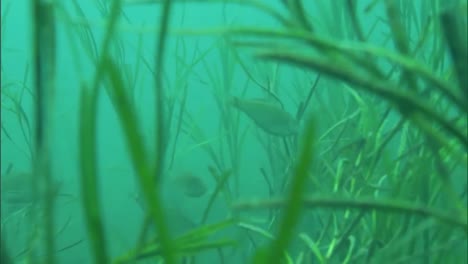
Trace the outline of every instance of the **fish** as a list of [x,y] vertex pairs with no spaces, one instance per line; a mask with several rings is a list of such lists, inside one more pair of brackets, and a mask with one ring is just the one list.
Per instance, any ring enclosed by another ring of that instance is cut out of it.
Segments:
[[230,104],[248,116],[259,127],[269,134],[277,136],[292,136],[297,134],[299,127],[298,121],[289,113],[284,110],[278,105],[268,101],[260,99],[242,99],[237,97],[233,97],[229,100]]
[[201,177],[195,175],[194,173],[190,172],[185,172],[178,174],[174,179],[175,186],[181,190],[183,194],[189,197],[193,198],[197,198],[202,196],[206,194],[208,190],[207,186],[205,182]]
[[32,178],[31,173],[22,172],[17,173],[10,173],[4,176],[2,175],[1,187],[2,195],[2,200],[9,204],[22,205],[29,204],[34,201],[32,191],[30,186]]
[[[168,220],[167,227],[172,236],[176,236],[180,235],[193,228],[197,226],[197,223],[191,218],[185,215],[179,204],[175,203],[169,193],[165,193],[162,198],[162,204],[164,211],[165,216]],[[143,212],[147,212],[147,206],[142,195],[139,191],[135,191],[137,192],[132,193],[130,197],[134,200]],[[155,230],[150,231],[155,233]]]
[[[31,186],[32,178],[34,174],[29,172],[17,172],[13,173],[9,173],[1,176],[1,199],[6,203],[12,206],[17,207],[21,207],[36,203],[38,199],[34,197],[33,192]],[[54,190],[53,197],[62,196],[69,197],[73,197],[73,195],[64,193],[59,193],[59,182],[54,182],[53,186]]]
[[168,220],[168,230],[172,237],[176,237],[181,235],[196,227],[198,225],[193,218],[189,217],[184,214],[180,208],[166,206],[165,205],[164,210],[165,215]]

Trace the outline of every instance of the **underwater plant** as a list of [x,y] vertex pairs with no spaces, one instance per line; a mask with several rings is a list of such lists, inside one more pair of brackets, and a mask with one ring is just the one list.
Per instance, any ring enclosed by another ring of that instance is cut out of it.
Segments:
[[[76,68],[77,114],[76,160],[83,224],[88,239],[73,249],[85,251],[92,263],[462,263],[468,260],[467,180],[468,151],[468,67],[466,1],[343,0],[339,1],[186,0],[182,1],[142,0],[95,1],[90,6],[78,1],[62,2],[32,0],[33,121],[29,122],[22,100],[27,81],[2,83],[2,109],[14,114],[28,150],[34,176],[25,180],[20,186],[30,184],[23,198],[38,195],[42,210],[29,216],[42,228],[30,235],[31,246],[25,254],[31,259],[38,255],[44,256],[43,263],[57,263],[57,253],[71,247],[57,244],[56,214],[62,212],[54,203],[56,197],[53,170],[59,161],[54,154],[52,135],[56,126],[52,117],[59,87],[55,82],[59,76],[57,49],[65,38],[71,43],[68,51],[74,59],[67,70]],[[120,186],[118,177],[102,173],[107,160],[127,166],[131,172]],[[137,204],[107,197],[108,189],[122,196],[131,181],[138,186]],[[132,234],[123,247],[117,247],[110,223],[118,223],[120,231],[128,230]],[[16,143],[15,129],[2,120],[2,137]],[[204,25],[205,13],[219,14],[219,23]],[[8,245],[2,243],[2,262],[12,263]],[[110,212],[113,207],[124,208],[127,219],[119,219]],[[123,160],[111,147],[118,141],[124,146]],[[19,191],[3,185],[13,191],[4,198],[13,203]],[[137,19],[149,10],[150,25]],[[19,97],[4,88],[21,88]],[[139,207],[142,218],[133,215],[133,206]],[[166,191],[178,199],[165,199]],[[186,171],[172,177],[170,171]],[[2,183],[12,179],[2,176]]]

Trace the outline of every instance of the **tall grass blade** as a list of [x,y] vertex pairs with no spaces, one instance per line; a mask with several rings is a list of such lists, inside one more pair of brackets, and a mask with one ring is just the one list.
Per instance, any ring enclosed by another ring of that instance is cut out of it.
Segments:
[[302,210],[302,206],[301,201],[303,198],[304,193],[309,174],[309,168],[313,155],[313,147],[315,136],[314,123],[309,119],[304,135],[302,149],[298,159],[298,163],[293,175],[289,192],[287,199],[285,210],[283,213],[283,218],[281,221],[278,235],[271,247],[269,255],[265,263],[273,263],[282,258],[281,254],[287,247],[294,234],[293,233],[294,227],[297,223],[300,217]]
[[86,223],[87,223],[88,235],[91,242],[91,249],[93,253],[95,263],[109,263],[104,228],[101,215],[97,168],[98,164],[97,155],[97,119],[96,121],[97,113],[98,90],[89,90],[83,87],[81,92],[80,135],[80,157],[81,179],[81,195],[83,204]]
[[35,129],[34,138],[35,146],[33,158],[32,157],[35,176],[32,180],[32,190],[33,196],[43,198],[44,214],[41,222],[45,231],[44,244],[46,255],[46,261],[51,264],[55,263],[55,258],[54,254],[55,250],[54,227],[55,227],[54,210],[53,182],[51,172],[50,147],[51,119],[53,101],[56,59],[56,36],[54,4],[50,2],[46,2],[37,0],[32,1],[33,56],[35,67],[35,91],[34,95],[35,103]]

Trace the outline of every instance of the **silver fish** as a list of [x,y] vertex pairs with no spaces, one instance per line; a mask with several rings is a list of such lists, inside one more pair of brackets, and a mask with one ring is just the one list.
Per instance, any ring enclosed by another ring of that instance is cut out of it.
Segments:
[[[6,175],[2,175],[1,182],[1,197],[2,201],[3,201],[11,206],[17,207],[21,207],[32,204],[36,203],[38,201],[37,197],[33,197],[32,189],[31,187],[33,174],[28,172],[19,172],[15,173],[10,173]],[[55,181],[53,185],[54,191],[54,196],[74,197],[73,195],[64,193],[59,193],[59,183]]]
[[230,103],[239,110],[246,114],[249,118],[255,122],[257,126],[261,128],[267,133],[278,136],[289,136],[297,134],[299,126],[297,120],[291,115],[276,104],[258,99],[242,99],[237,97],[233,97]]
[[23,172],[21,173],[14,173],[8,174],[4,176],[2,174],[2,181],[1,185],[2,193],[2,200],[10,204],[28,204],[33,202],[33,197],[31,187],[30,188],[32,179],[31,174]]
[[205,182],[201,179],[203,178],[197,176],[190,172],[186,172],[179,174],[175,177],[174,182],[175,184],[185,195],[193,198],[197,198],[202,196],[206,193],[208,189]]

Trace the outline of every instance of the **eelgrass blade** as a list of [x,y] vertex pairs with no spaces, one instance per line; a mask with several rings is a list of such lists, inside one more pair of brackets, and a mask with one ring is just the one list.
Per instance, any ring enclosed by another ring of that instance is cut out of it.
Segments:
[[308,93],[306,98],[299,106],[296,113],[296,118],[299,122],[302,118],[304,113],[305,113],[310,102],[313,94],[316,88],[321,76],[322,75],[318,74]]
[[[266,230],[262,228],[258,227],[248,223],[243,222],[239,222],[241,223],[238,223],[238,226],[245,229],[249,231],[260,235],[270,240],[275,240],[275,236]],[[290,255],[287,250],[284,250],[283,253],[284,256],[287,261],[288,264],[291,259],[292,259]]]
[[[281,13],[275,10],[270,6],[262,1],[256,0],[209,0],[172,0],[175,4],[180,3],[185,3],[189,2],[194,3],[221,3],[225,4],[227,2],[230,4],[236,4],[244,6],[249,6],[257,9],[262,11],[271,16],[277,20],[283,25],[288,26],[292,25],[291,21],[283,17]],[[124,3],[127,4],[162,4],[167,1],[161,0],[125,0]]]
[[3,133],[4,133],[8,140],[10,140],[13,144],[14,142],[14,141],[11,136],[10,136],[8,132],[2,122],[1,127],[1,129]]
[[92,246],[93,256],[96,263],[109,263],[109,257],[107,252],[103,227],[99,206],[99,192],[97,182],[96,129],[97,103],[100,90],[99,87],[102,81],[107,66],[105,61],[114,34],[120,8],[120,0],[112,2],[108,25],[105,34],[101,49],[101,56],[98,61],[92,84],[88,92],[85,87],[82,87],[81,95],[80,140],[81,186],[84,211],[88,229],[88,234],[91,240]]
[[203,213],[200,223],[205,223],[208,217],[210,211],[218,195],[223,189],[231,174],[231,171],[227,171],[223,172],[220,176],[216,177],[214,174],[216,173],[213,168],[209,168],[210,171],[217,180],[216,188],[215,189],[212,194],[211,194],[206,207]]
[[356,0],[346,0],[347,11],[348,11],[351,23],[351,25],[359,41],[364,42],[366,39],[362,30],[362,28],[357,15],[356,13],[357,11],[357,7]]
[[[183,257],[188,256],[202,252],[206,250],[211,250],[218,249],[230,246],[235,246],[236,244],[235,240],[229,239],[222,239],[211,242],[212,241],[204,242],[206,241],[198,242],[192,242],[184,244],[178,245],[177,241],[174,241],[176,252],[177,250],[177,256]],[[119,258],[112,263],[117,264],[134,263],[140,261],[146,260],[150,261],[154,261],[154,259],[162,256],[162,252],[160,244],[152,244],[148,245],[143,249],[138,250],[138,254],[131,252]]]
[[[233,28],[222,30],[214,30],[211,34],[220,34],[224,31],[229,34],[243,36],[261,36],[267,39],[271,38],[275,41],[288,40],[295,40],[310,45],[321,52],[329,52],[339,54],[351,62],[355,63],[365,70],[379,78],[384,78],[379,72],[375,70],[375,65],[371,63],[368,57],[357,56],[358,53],[374,56],[374,59],[383,58],[407,71],[419,76],[423,78],[453,102],[461,109],[466,109],[467,105],[466,101],[454,92],[454,85],[447,81],[436,76],[432,70],[426,66],[410,57],[390,50],[366,43],[357,43],[349,42],[341,43],[300,30],[290,30],[290,31],[259,28]],[[271,42],[264,43],[257,41],[252,43],[243,41],[245,42],[233,42],[244,46],[248,46],[252,48],[271,48]],[[291,48],[283,46],[282,50],[290,50]]]
[[[5,35],[6,31],[6,27],[7,23],[6,22],[6,18],[10,16],[9,15],[11,8],[11,4],[14,2],[7,2],[3,8],[2,7],[1,20],[1,32],[0,45],[2,46],[4,38],[2,37]],[[3,71],[3,68],[2,69]]]
[[[35,145],[33,159],[34,176],[31,183],[31,189],[33,196],[42,198],[44,209],[44,216],[38,215],[44,228],[44,244],[47,263],[53,264],[55,261],[54,217],[55,213],[51,169],[50,148],[51,137],[49,138],[51,126],[51,107],[53,104],[55,69],[56,63],[56,36],[54,3],[37,0],[31,1],[32,6],[33,58],[35,66],[35,91],[34,95],[35,105],[35,128],[34,139]],[[42,189],[37,186],[44,186]]]
[[204,225],[191,230],[180,236],[176,239],[176,241],[183,242],[194,241],[198,241],[201,239],[207,239],[209,236],[214,234],[229,227],[232,227],[236,222],[237,221],[233,218],[228,218],[228,219],[210,224]]
[[[150,201],[158,198],[154,192],[154,189],[150,190],[148,188],[154,184],[159,188],[161,185],[162,174],[166,156],[168,127],[166,127],[164,101],[165,100],[163,82],[163,68],[165,51],[167,42],[166,40],[168,27],[170,19],[172,3],[171,1],[164,1],[161,10],[161,17],[158,22],[160,26],[156,41],[155,68],[155,119],[155,130],[157,133],[155,147],[156,152],[154,173],[152,182],[148,177],[146,184],[149,185],[142,188],[147,188],[145,197],[149,203]],[[162,207],[158,199],[151,204],[151,210],[161,241],[161,247],[166,263],[172,264],[175,263],[174,253],[172,252],[171,243],[171,239],[168,232],[163,215]],[[146,175],[149,177],[152,175]]]
[[[199,227],[189,231],[173,240],[172,244],[176,254],[175,255],[182,256],[197,253],[204,250],[215,249],[228,246],[235,246],[235,241],[228,239],[221,239],[213,241],[206,241],[209,237],[225,229],[233,226],[235,222],[233,219],[228,219],[223,221]],[[137,260],[142,260],[150,258],[159,257],[163,256],[163,250],[159,239],[144,246],[140,249],[133,250],[126,254],[116,259],[115,262],[120,264],[127,263],[133,263]]]
[[89,90],[83,87],[81,93],[80,126],[80,157],[81,179],[81,194],[84,210],[85,220],[87,224],[88,233],[91,243],[91,249],[93,252],[95,263],[109,263],[106,242],[100,209],[99,190],[97,180],[97,152],[96,126],[98,90]]
[[[98,50],[97,45],[90,26],[84,25],[82,26],[81,26],[79,31],[81,42],[82,40],[82,45],[84,46],[84,50],[87,54],[91,61],[96,62],[98,58]],[[76,10],[82,18],[86,18],[85,12],[83,10],[79,4],[77,0],[73,0],[72,2]]]
[[279,228],[278,236],[272,244],[268,255],[264,263],[274,263],[282,258],[281,254],[288,246],[294,234],[294,226],[298,223],[303,208],[302,201],[309,173],[309,168],[313,155],[313,148],[315,136],[315,129],[313,121],[309,119],[304,134],[302,149],[298,158],[298,162],[294,171],[293,177],[290,188],[285,208]]
[[[467,212],[466,210],[457,215],[451,215],[436,209],[422,206],[410,202],[393,199],[378,200],[359,198],[350,199],[346,198],[307,197],[302,200],[302,205],[306,208],[311,209],[315,209],[323,207],[328,208],[337,208],[341,209],[350,208],[365,210],[377,210],[383,212],[390,212],[402,214],[416,215],[433,218],[454,228],[461,228],[465,233],[468,232]],[[270,200],[265,200],[241,202],[234,204],[232,208],[239,210],[263,209],[276,208],[281,208],[287,206],[287,200],[283,199],[268,199]]]
[[301,240],[305,241],[304,242],[309,248],[313,253],[317,259],[319,263],[326,263],[325,258],[321,252],[317,244],[311,239],[309,235],[305,233],[301,233],[299,236]]
[[[163,83],[163,72],[164,58],[166,47],[166,40],[172,5],[171,1],[163,1],[161,17],[159,21],[160,27],[159,34],[157,35],[155,61],[155,104],[155,130],[157,133],[156,137],[155,152],[156,153],[155,162],[156,170],[155,168],[154,182],[159,187],[163,176],[162,174],[165,161],[166,151],[168,143],[167,142],[168,129],[165,120],[166,119],[164,103],[165,97]],[[167,251],[169,263],[173,263],[169,252]]]
[[[392,40],[394,41],[394,44],[400,53],[407,55],[409,54],[409,43],[407,33],[405,28],[401,20],[402,16],[400,11],[397,6],[397,2],[392,0],[384,0],[383,2],[385,5],[385,10],[387,14],[387,17],[389,21],[389,25],[393,36]],[[410,87],[413,88],[415,87]]]
[[176,152],[177,144],[181,129],[182,125],[183,118],[185,113],[185,109],[187,96],[188,91],[186,90],[188,89],[187,85],[185,85],[181,101],[179,108],[179,115],[176,126],[176,133],[174,139],[174,143],[173,145],[171,159],[170,158],[168,169],[172,168],[174,161]]
[[[459,87],[461,92],[464,96],[462,97],[467,105],[468,97],[468,42],[466,18],[462,18],[455,13],[458,12],[464,12],[453,8],[442,13],[440,17],[441,23],[449,50],[455,69]],[[464,110],[468,112],[468,105]],[[465,23],[461,20],[465,19]],[[466,16],[466,9],[465,14]]]
[[166,256],[173,254],[171,244],[170,238],[163,212],[162,205],[159,198],[154,180],[153,173],[148,158],[147,151],[142,137],[135,110],[132,106],[131,98],[127,95],[121,75],[118,68],[110,58],[104,58],[106,67],[106,77],[109,82],[107,88],[108,93],[120,120],[124,133],[132,164],[137,174],[139,183],[143,193],[145,200],[148,204],[149,213],[156,226],[157,231],[161,240],[161,246],[165,257],[168,262],[173,258]]
[[[399,89],[387,81],[376,79],[371,76],[362,76],[357,74],[352,70],[353,66],[348,62],[342,61],[338,68],[336,61],[332,62],[324,58],[320,58],[316,56],[311,56],[284,50],[280,51],[276,50],[268,50],[270,51],[259,52],[257,56],[263,59],[267,59],[289,63],[296,65],[305,67],[316,70],[328,75],[356,85],[357,88],[361,88],[370,92],[374,93],[395,104],[403,114],[412,119],[416,110],[424,115],[426,119],[436,121],[445,130],[457,139],[463,145],[465,149],[468,149],[468,137],[465,132],[456,126],[444,116],[434,110],[434,108],[425,101],[421,99],[416,95],[404,90]],[[448,146],[447,141],[439,142],[440,137],[434,136],[434,131],[430,130],[426,127],[422,127],[426,133],[438,142],[443,146]]]
[[288,1],[283,1],[286,6],[289,10],[290,15],[297,20],[297,24],[301,27],[308,31],[313,32],[314,28],[310,22],[307,18],[307,15],[303,6],[303,1],[301,0],[286,0]]
[[7,251],[7,247],[5,242],[2,236],[0,243],[0,262],[6,264],[14,264],[13,259],[12,259]]
[[275,239],[274,235],[269,232],[266,230],[257,226],[245,222],[242,222],[238,223],[238,226],[250,231],[258,234],[262,236],[271,240],[273,240]]

